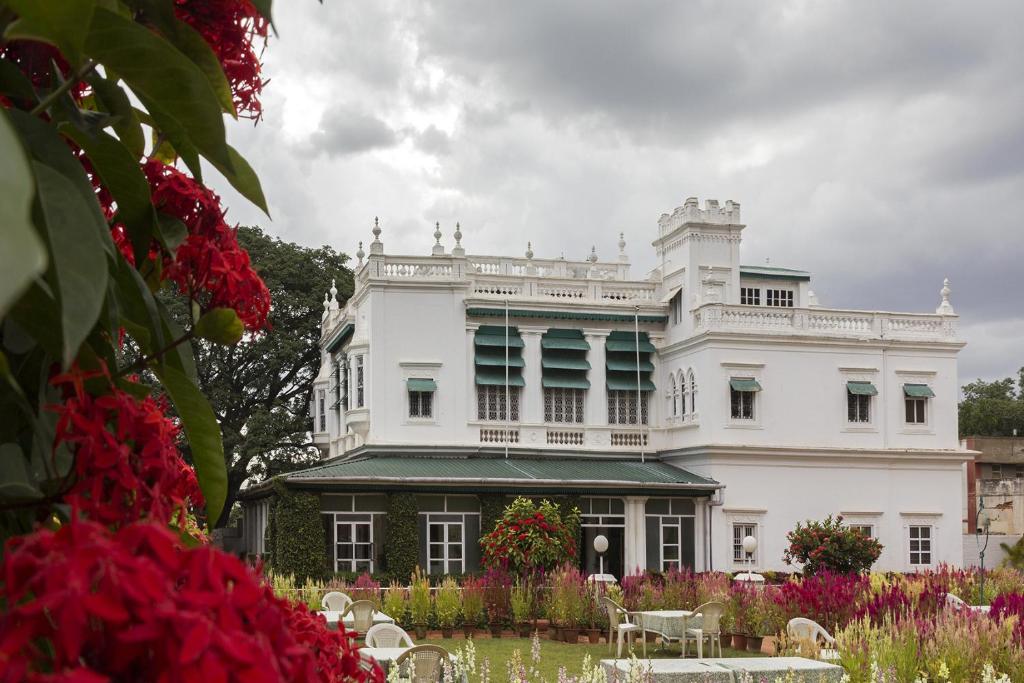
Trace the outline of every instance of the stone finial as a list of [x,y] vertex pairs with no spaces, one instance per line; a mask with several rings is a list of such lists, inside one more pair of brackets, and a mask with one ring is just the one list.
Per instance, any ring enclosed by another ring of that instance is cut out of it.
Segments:
[[618,258],[619,261],[624,263],[628,262],[628,257],[625,251],[626,243],[624,236],[624,232],[620,232],[618,244],[619,251]]
[[336,286],[336,281],[332,277],[332,285],[329,291],[330,310],[338,310],[339,306],[337,299],[338,290]]
[[358,249],[356,253],[356,256],[358,260],[358,266],[362,266],[364,257],[365,257],[365,253],[363,249],[363,243],[361,240],[358,244]]
[[444,255],[444,248],[440,241],[442,234],[440,230],[439,222],[435,222],[435,230],[433,234],[435,239],[435,243],[432,248],[432,255],[436,256],[440,256]]
[[330,307],[331,306],[330,302],[329,293],[325,292],[325,297],[323,303],[324,313],[323,311],[322,319],[326,319],[329,313]]
[[598,257],[596,253],[596,247],[592,246],[591,252],[587,259],[590,263],[598,263]]
[[455,246],[452,251],[453,256],[461,257],[465,255],[465,251],[461,244],[462,233],[460,223],[457,221],[455,231],[453,235],[456,241]]
[[383,245],[380,239],[381,229],[379,225],[379,217],[374,217],[374,226],[372,231],[374,238],[370,245],[370,255],[379,254],[383,254]]
[[945,278],[943,282],[943,286],[940,292],[942,300],[939,306],[936,310],[936,313],[940,315],[956,315],[950,300],[951,289],[949,279]]
[[560,260],[564,261],[565,259],[564,252],[563,250],[560,254]]
[[528,241],[527,249],[525,253],[525,259],[532,260],[534,256],[534,253],[532,249],[532,242]]
[[816,294],[813,290],[808,290],[808,307],[812,307],[812,308],[820,306],[819,300]]

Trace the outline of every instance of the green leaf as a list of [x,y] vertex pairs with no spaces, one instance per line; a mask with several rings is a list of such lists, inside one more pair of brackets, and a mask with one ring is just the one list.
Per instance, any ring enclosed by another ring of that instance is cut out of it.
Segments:
[[44,271],[47,261],[45,247],[36,233],[31,221],[31,208],[34,190],[31,170],[16,133],[5,114],[0,114],[0,224],[4,228],[3,247],[0,252],[0,319],[4,316],[9,307],[23,292],[35,277]]
[[70,138],[85,152],[104,185],[110,192],[117,205],[117,219],[124,223],[134,251],[135,262],[141,264],[147,257],[156,227],[156,213],[151,201],[150,186],[137,161],[123,144],[108,133],[100,131],[93,138],[68,125],[60,125],[59,129],[61,133]]
[[252,0],[252,4],[265,19],[272,22],[272,0]]
[[102,8],[96,8],[85,44],[85,52],[123,79],[145,104],[147,100],[154,102],[187,132],[188,138],[199,152],[212,162],[231,167],[220,104],[203,71],[172,44],[146,27]]
[[189,444],[200,487],[205,498],[209,527],[213,527],[222,512],[227,493],[227,475],[219,424],[207,399],[194,383],[183,373],[163,363],[154,370],[167,392],[182,422]]
[[33,105],[38,101],[30,81],[12,61],[0,59],[0,92],[10,97],[22,100]]
[[22,449],[15,443],[0,444],[0,500],[32,500],[41,498],[42,494],[30,477]]
[[[197,182],[203,182],[199,151],[193,143],[186,129],[166,110],[154,100],[142,94],[136,93],[142,103],[148,111],[151,121],[150,125],[164,137],[159,146],[153,149],[152,154],[166,163],[173,163],[174,155],[179,155]],[[159,138],[154,136],[154,146]]]
[[102,78],[94,73],[88,80],[93,89],[97,105],[100,109],[109,113],[114,117],[111,122],[112,127],[120,140],[136,160],[142,157],[145,146],[145,137],[142,130],[141,123],[125,91],[114,80]]
[[226,168],[212,162],[217,169],[239,193],[258,207],[269,217],[269,212],[258,176],[248,163],[230,144],[228,148],[232,163],[232,168]]
[[35,160],[32,164],[36,180],[38,201],[46,228],[52,265],[49,274],[55,282],[61,310],[61,326],[63,342],[62,361],[68,366],[96,322],[102,309],[107,287],[108,271],[103,245],[92,230],[82,228],[82,217],[88,214],[88,207],[75,191],[72,183],[54,169]]
[[212,309],[203,314],[195,326],[194,331],[197,336],[227,346],[236,344],[242,337],[244,330],[243,324],[233,309],[221,307]]
[[[198,372],[192,352],[191,344],[183,343],[178,345],[164,357],[163,361],[181,372],[194,381],[198,381]],[[169,341],[179,339],[186,333],[175,320],[162,301],[156,300],[157,308],[161,317],[164,337]]]
[[158,238],[163,246],[170,254],[175,255],[178,248],[185,241],[188,236],[188,230],[182,221],[172,216],[158,212]]
[[59,48],[63,55],[73,66],[80,65],[87,32],[95,7],[95,0],[7,0],[6,4],[18,15],[18,19],[10,25],[5,33],[6,38],[24,38],[41,40],[52,44]]
[[138,271],[122,257],[118,261],[114,274],[117,287],[117,294],[123,324],[131,336],[139,345],[144,353],[151,353],[167,345],[163,323],[153,295]]

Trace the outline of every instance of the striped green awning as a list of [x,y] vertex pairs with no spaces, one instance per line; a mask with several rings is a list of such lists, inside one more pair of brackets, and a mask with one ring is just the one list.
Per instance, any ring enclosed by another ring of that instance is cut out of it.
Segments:
[[585,358],[569,356],[557,356],[545,355],[542,359],[542,369],[582,370],[583,371],[591,369],[590,363]]
[[590,345],[585,339],[579,338],[571,338],[551,337],[544,335],[541,340],[541,349],[553,349],[576,350],[586,351],[590,349]]
[[[633,339],[613,339],[609,338],[606,342],[606,348],[608,351],[637,352],[637,342]],[[656,351],[655,346],[645,339],[641,338],[639,342],[639,351],[643,353],[651,353]]]
[[[624,356],[608,357],[606,360],[606,366],[608,370],[615,371],[629,371],[636,372],[637,368],[637,361],[635,355],[630,357]],[[641,372],[650,372],[654,370],[653,363],[642,358],[639,363],[639,368]]]
[[848,393],[855,395],[861,395],[872,396],[877,395],[878,392],[876,388],[871,382],[861,381],[849,381],[847,384]]
[[904,392],[907,397],[924,398],[933,398],[935,395],[932,389],[926,384],[904,384],[903,386]]
[[566,374],[557,374],[549,373],[542,376],[542,384],[543,388],[590,389],[590,381],[584,376],[578,373]]
[[433,379],[425,378],[409,378],[406,382],[408,391],[425,392],[431,392],[436,391],[436,384]]
[[[478,349],[474,356],[474,363],[477,365],[497,367],[503,367],[507,364],[503,348],[496,353],[485,353],[483,349]],[[507,361],[509,367],[521,368],[525,366],[525,362],[523,358],[517,354],[509,354]],[[492,351],[492,347],[484,347]]]
[[[482,368],[478,367],[476,371],[475,382],[477,385],[498,386],[504,386],[506,383],[506,375],[503,370],[488,368]],[[525,386],[525,380],[519,373],[509,373],[507,380],[509,386],[518,387]]]
[[763,390],[761,386],[755,379],[749,378],[730,378],[730,386],[733,390],[743,392],[755,392]]
[[[612,390],[638,391],[637,376],[623,373],[625,374],[610,374],[607,378],[607,389]],[[639,390],[644,391],[654,391],[656,387],[650,379],[641,378],[639,386]]]
[[[506,337],[503,335],[492,335],[488,334],[484,335],[478,334],[474,336],[474,342],[476,346],[493,347],[499,347],[504,348],[506,345]],[[510,348],[523,348],[524,344],[523,340],[517,334],[508,336],[507,343]]]

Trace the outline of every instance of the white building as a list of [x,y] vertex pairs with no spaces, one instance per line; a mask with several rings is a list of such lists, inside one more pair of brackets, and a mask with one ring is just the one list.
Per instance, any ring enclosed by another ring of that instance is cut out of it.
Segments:
[[[334,568],[382,570],[387,505],[384,494],[417,496],[420,514],[420,562],[434,572],[475,570],[482,496],[567,496],[584,511],[585,545],[600,531],[613,542],[607,559],[614,573],[683,563],[699,570],[735,570],[746,566],[739,541],[748,534],[759,539],[754,568],[784,570],[785,535],[797,522],[839,513],[885,545],[877,569],[902,571],[962,561],[962,465],[970,457],[957,438],[957,354],[961,347],[947,282],[935,314],[829,309],[818,306],[806,271],[741,264],[742,225],[738,203],[691,200],[660,219],[653,245],[660,265],[644,279],[632,279],[624,241],[612,261],[535,258],[466,255],[457,228],[449,251],[438,228],[430,256],[399,256],[386,253],[377,224],[368,255],[358,250],[354,294],[342,309],[331,293],[324,301],[321,371],[314,388],[313,437],[324,453],[324,465],[285,477],[286,485],[320,493]],[[265,487],[246,493],[249,520],[265,518]],[[591,551],[586,568],[597,566]]]

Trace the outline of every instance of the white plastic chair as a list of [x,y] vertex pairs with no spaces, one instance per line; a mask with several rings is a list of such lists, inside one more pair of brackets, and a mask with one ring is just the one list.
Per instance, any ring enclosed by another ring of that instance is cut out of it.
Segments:
[[819,646],[819,658],[823,660],[839,660],[839,654],[836,648],[836,641],[824,628],[815,621],[805,618],[792,618],[787,625],[787,634],[790,640],[796,643],[798,653],[801,641],[815,644],[824,643],[825,647]]
[[613,600],[607,597],[602,597],[602,603],[607,611],[609,622],[609,631],[608,636],[609,652],[612,648],[613,634],[617,637],[617,658],[621,658],[624,635],[632,651],[634,637],[637,633],[641,634],[644,658],[647,658],[646,645],[646,636],[642,632],[642,625],[630,621],[631,613]]
[[947,606],[953,609],[960,610],[968,609],[969,605],[960,598],[952,593],[946,592],[946,602]]
[[442,677],[444,661],[450,660],[450,653],[440,646],[425,644],[410,648],[399,655],[394,661],[393,666],[399,669],[399,679],[413,683],[437,683]]
[[365,643],[367,647],[391,648],[406,647],[414,647],[415,644],[407,632],[397,625],[388,623],[375,624],[366,632]]
[[373,616],[375,611],[375,607],[373,602],[369,600],[357,600],[350,603],[341,616],[342,621],[346,615],[351,614],[353,620],[352,629],[358,633],[364,634],[368,632],[373,625]]
[[332,591],[323,596],[321,603],[322,609],[326,611],[331,611],[344,612],[353,601],[348,595],[337,591]]
[[697,644],[697,659],[703,659],[703,645],[704,639],[708,640],[712,658],[714,655],[716,642],[718,646],[718,656],[722,657],[721,635],[720,622],[725,610],[725,604],[718,602],[708,602],[694,609],[694,617],[700,616],[702,620],[701,627],[687,628],[682,643],[682,655],[686,656],[688,637],[693,637]]

